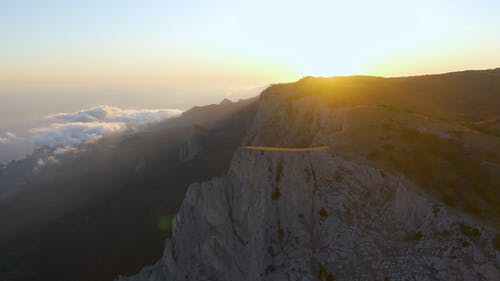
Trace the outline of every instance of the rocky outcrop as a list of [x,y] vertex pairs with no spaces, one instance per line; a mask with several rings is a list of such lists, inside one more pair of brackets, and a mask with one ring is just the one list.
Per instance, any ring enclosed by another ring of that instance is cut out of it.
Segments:
[[[364,163],[371,166],[390,170],[406,177],[429,195],[442,202],[473,215],[481,220],[487,221],[500,234],[500,193],[498,189],[500,185],[500,138],[487,132],[483,133],[462,123],[447,121],[432,115],[430,110],[417,112],[400,108],[405,103],[389,100],[383,94],[380,101],[369,100],[372,95],[368,90],[365,98],[358,101],[335,101],[344,94],[333,91],[328,94],[321,94],[322,87],[313,91],[303,90],[304,82],[299,81],[292,86],[286,85],[268,89],[261,96],[258,112],[243,141],[244,145],[284,147],[310,147],[327,145],[335,153],[358,163]],[[393,102],[393,104],[382,104],[382,102]],[[448,104],[442,104],[441,107],[446,108]]]
[[184,162],[190,161],[196,157],[202,150],[202,137],[205,132],[206,134],[206,129],[201,128],[194,126],[189,128],[185,142],[179,150],[179,161]]
[[[119,277],[119,281],[198,280],[500,280],[500,263],[497,208],[499,173],[497,165],[483,165],[485,156],[494,164],[499,160],[500,142],[494,136],[481,134],[457,122],[447,122],[443,117],[455,118],[467,110],[454,105],[449,111],[440,111],[445,105],[429,107],[421,100],[443,98],[428,89],[432,87],[422,82],[424,91],[405,95],[398,92],[406,80],[388,80],[370,77],[332,78],[332,84],[328,79],[305,78],[296,83],[273,86],[262,93],[254,119],[242,141],[243,146],[234,154],[228,174],[202,183],[194,183],[189,188],[181,208],[175,219],[172,238],[167,240],[162,260],[131,277]],[[480,210],[464,212],[469,206],[480,206]]]
[[326,151],[305,151],[301,152],[248,150],[242,148],[236,153],[226,176],[190,186],[180,211],[175,219],[172,239],[167,241],[163,258],[155,265],[145,269],[136,276],[119,280],[155,281],[160,280],[494,280],[499,278],[499,252],[493,247],[491,234],[472,219],[457,212],[414,191],[412,184],[400,175],[350,161]]

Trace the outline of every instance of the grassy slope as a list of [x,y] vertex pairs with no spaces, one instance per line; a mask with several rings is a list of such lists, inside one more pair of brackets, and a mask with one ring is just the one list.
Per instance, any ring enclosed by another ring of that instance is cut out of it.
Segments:
[[[500,69],[481,71],[469,71],[437,75],[391,78],[359,76],[323,78],[306,77],[295,83],[275,85],[266,90],[263,95],[270,98],[274,96],[286,99],[291,108],[295,102],[312,95],[320,98],[321,102],[333,108],[350,108],[348,115],[351,127],[345,128],[336,136],[332,150],[350,157],[361,157],[383,168],[401,172],[428,192],[451,206],[472,214],[500,232],[500,122]],[[289,108],[292,115],[295,109]],[[309,145],[322,145],[317,143]]]

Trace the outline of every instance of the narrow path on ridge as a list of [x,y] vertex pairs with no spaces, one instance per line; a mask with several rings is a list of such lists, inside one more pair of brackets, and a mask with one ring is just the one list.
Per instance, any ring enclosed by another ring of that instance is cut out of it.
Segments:
[[242,148],[250,150],[269,151],[278,151],[293,152],[314,151],[324,151],[328,150],[329,146],[304,147],[300,148],[292,147],[281,147],[261,146],[242,146]]

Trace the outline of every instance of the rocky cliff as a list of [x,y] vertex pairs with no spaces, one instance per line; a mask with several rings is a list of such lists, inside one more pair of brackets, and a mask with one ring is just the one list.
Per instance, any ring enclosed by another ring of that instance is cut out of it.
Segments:
[[458,276],[466,280],[494,280],[499,277],[499,252],[493,248],[491,235],[473,220],[458,213],[411,190],[412,184],[398,175],[333,156],[328,152],[261,151],[240,149],[233,158],[231,169],[225,177],[190,186],[180,212],[176,217],[173,238],[168,241],[162,260],[128,280],[382,280],[452,280]]
[[443,112],[431,106],[427,110],[419,99],[432,93],[422,92],[417,98],[404,92],[391,96],[386,80],[370,78],[328,82],[308,78],[295,83],[271,87],[262,94],[256,116],[243,141],[244,146],[236,151],[227,174],[202,183],[194,183],[189,188],[181,208],[175,219],[172,238],[167,240],[162,260],[131,277],[119,277],[119,281],[198,280],[500,280],[500,258],[498,228],[499,139],[496,135],[482,133],[467,125],[474,112],[461,111],[458,105]]

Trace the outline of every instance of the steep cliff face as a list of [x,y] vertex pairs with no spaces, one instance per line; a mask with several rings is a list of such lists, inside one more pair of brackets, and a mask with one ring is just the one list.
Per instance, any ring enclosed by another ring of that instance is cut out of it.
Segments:
[[[315,80],[305,80],[292,84],[279,85],[268,89],[262,94],[257,113],[243,141],[244,145],[283,147],[307,147],[327,145],[335,154],[344,156],[356,162],[390,170],[405,176],[425,192],[450,206],[471,214],[500,231],[500,141],[499,134],[478,129],[469,121],[482,118],[479,113],[472,112],[465,104],[460,108],[447,111],[448,103],[431,104],[427,99],[432,94],[439,97],[447,93],[444,86],[441,91],[417,93],[402,89],[399,96],[391,97],[390,93],[379,94],[380,88],[384,89],[383,85],[373,84],[374,89],[365,89],[364,84],[358,81],[346,89],[335,89],[324,92],[329,86],[322,83],[319,87],[315,86]],[[491,103],[500,106],[500,91],[497,96],[489,99]],[[428,108],[419,108],[418,103],[429,104]],[[450,114],[455,110],[462,110],[463,114]],[[339,82],[334,80],[331,87],[338,87]],[[478,94],[477,104],[485,100]],[[492,117],[499,113],[491,112]],[[446,116],[453,119],[446,119],[440,116]],[[367,90],[361,94],[357,91]],[[442,108],[438,112],[435,107]],[[457,100],[461,96],[457,93]]]
[[499,252],[494,249],[491,236],[487,230],[476,224],[474,220],[456,212],[413,191],[412,184],[399,175],[334,156],[328,151],[269,151],[249,150],[241,148],[235,155],[227,176],[190,186],[180,212],[175,219],[173,237],[167,243],[163,258],[155,265],[142,271],[139,275],[126,280],[373,280],[451,280],[455,278],[467,280],[496,280],[499,276]]
[[[189,188],[181,208],[175,219],[172,238],[167,241],[162,260],[131,277],[120,277],[118,281],[202,280],[500,280],[500,260],[498,228],[500,172],[500,143],[497,136],[479,131],[467,125],[476,112],[460,107],[460,102],[441,112],[432,105],[428,109],[423,104],[416,104],[414,95],[391,95],[392,88],[386,85],[387,80],[371,78],[330,84],[307,77],[297,83],[274,86],[262,93],[254,120],[242,142],[244,146],[235,152],[227,175],[201,183],[194,183]],[[418,100],[425,96],[438,102],[443,97],[419,92]],[[391,81],[396,89],[403,82]],[[367,90],[374,82],[376,91]],[[492,110],[485,102],[484,110]],[[445,76],[446,81],[456,79]]]

